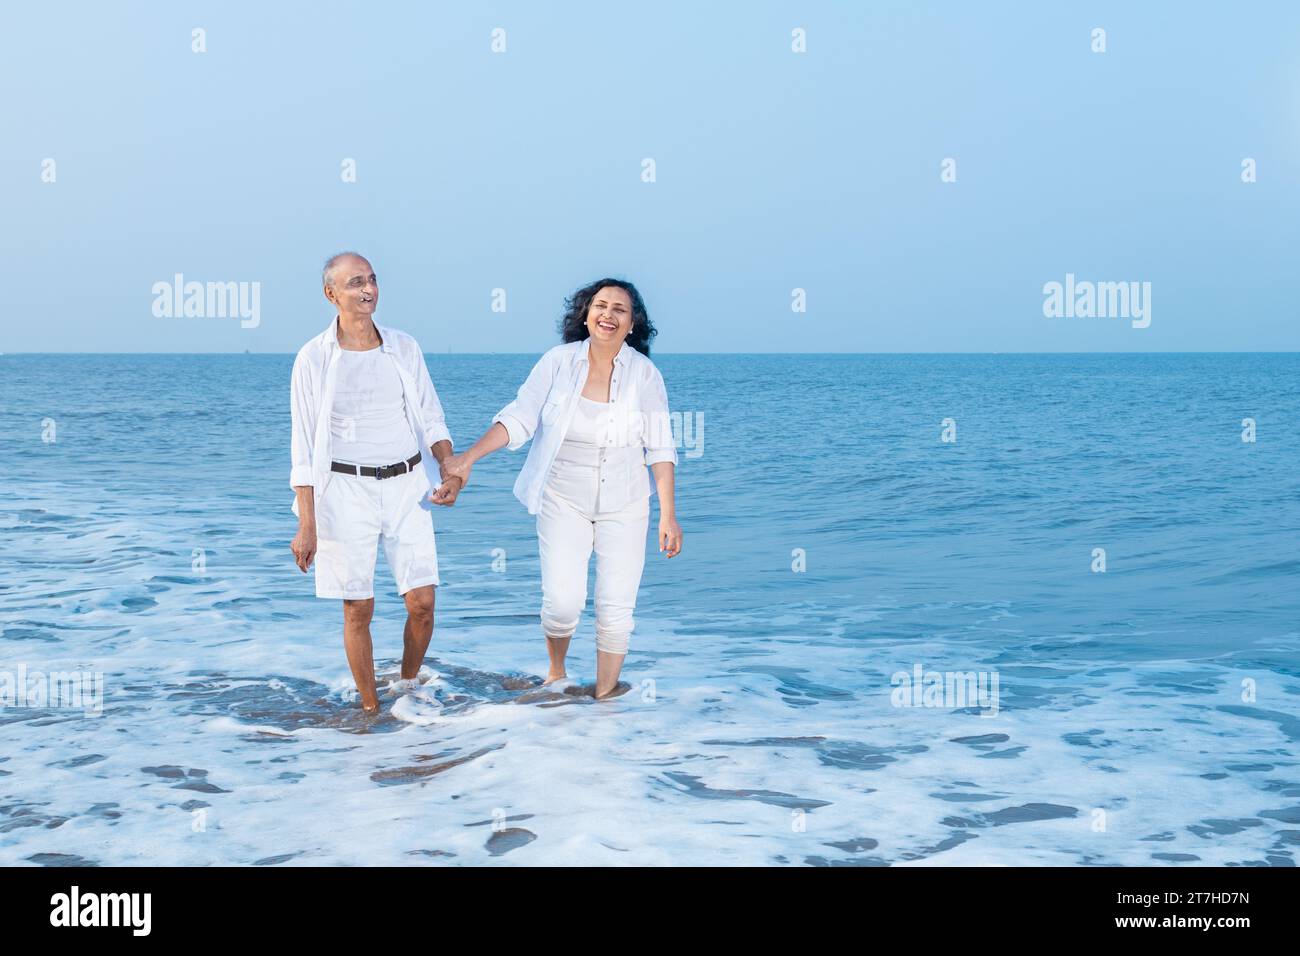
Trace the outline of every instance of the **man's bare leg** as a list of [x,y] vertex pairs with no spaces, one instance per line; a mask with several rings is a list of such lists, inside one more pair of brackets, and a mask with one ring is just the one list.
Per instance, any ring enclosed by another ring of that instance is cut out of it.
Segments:
[[430,585],[410,589],[404,596],[408,615],[404,630],[404,648],[401,672],[401,679],[412,679],[417,677],[430,643],[434,625],[435,586]]
[[548,674],[542,685],[549,684],[566,676],[565,661],[571,637],[555,638],[547,635],[547,645],[550,662]]
[[594,693],[594,697],[598,699],[609,696],[616,687],[623,663],[626,655],[607,652],[597,649],[597,677]]
[[366,599],[344,599],[344,640],[347,657],[360,697],[363,709],[368,713],[378,713],[379,705],[375,677],[370,623],[373,615],[374,597]]

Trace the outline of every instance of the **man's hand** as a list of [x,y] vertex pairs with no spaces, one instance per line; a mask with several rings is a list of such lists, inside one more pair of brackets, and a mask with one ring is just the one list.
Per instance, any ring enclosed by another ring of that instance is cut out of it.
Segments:
[[291,544],[291,549],[295,557],[296,564],[304,574],[313,562],[317,549],[317,535],[314,523],[300,522],[299,530]]
[[434,504],[446,506],[453,505],[463,487],[463,483],[459,477],[452,476],[445,479],[439,487],[431,492],[428,500]]

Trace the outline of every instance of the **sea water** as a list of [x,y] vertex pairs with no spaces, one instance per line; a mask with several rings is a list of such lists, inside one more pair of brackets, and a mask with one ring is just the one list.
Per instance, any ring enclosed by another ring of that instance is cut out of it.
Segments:
[[[404,611],[380,551],[373,629],[384,711],[375,719],[360,714],[342,647],[340,602],[318,600],[290,554],[289,355],[8,355],[0,356],[0,675],[12,692],[0,711],[0,863],[201,864],[1138,864],[1291,865],[1300,839],[1300,357],[1294,354],[1074,355],[656,355],[674,411],[693,427],[680,452],[676,499],[684,552],[664,560],[651,533],[622,697],[598,703],[581,692],[595,678],[591,608],[573,639],[567,683],[538,687],[546,666],[534,521],[510,492],[524,453],[499,452],[480,463],[453,509],[434,508],[441,576],[432,644],[420,681],[396,686]],[[536,356],[431,355],[428,364],[458,448],[477,438],[523,380]],[[24,693],[52,674],[91,674],[86,699],[18,698],[20,668]]]

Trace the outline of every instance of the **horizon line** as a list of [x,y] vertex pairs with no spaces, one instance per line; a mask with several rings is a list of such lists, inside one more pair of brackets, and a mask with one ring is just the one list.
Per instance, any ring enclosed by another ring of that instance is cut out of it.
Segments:
[[[964,351],[960,350],[938,351],[856,351],[830,352],[806,351],[765,351],[749,352],[725,351],[654,352],[658,356],[666,355],[739,356],[788,355],[815,356],[913,355],[1209,355],[1213,354],[1274,355],[1300,354],[1300,349],[1284,350],[1215,350],[1198,350],[1024,351]],[[181,351],[124,351],[0,351],[0,356],[19,355],[115,355],[240,356],[246,355],[269,356],[295,356],[297,351],[260,351],[244,350],[189,352]],[[540,354],[533,351],[502,352],[448,351],[441,352],[423,351],[424,356],[454,355],[470,357],[483,356],[528,356]]]

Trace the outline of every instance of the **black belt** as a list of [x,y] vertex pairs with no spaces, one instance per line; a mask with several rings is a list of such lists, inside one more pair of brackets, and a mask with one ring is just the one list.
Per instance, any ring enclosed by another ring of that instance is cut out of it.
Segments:
[[382,479],[404,474],[413,469],[421,460],[421,454],[418,450],[413,457],[405,461],[378,467],[358,466],[335,461],[331,465],[331,471],[357,476],[370,477]]

